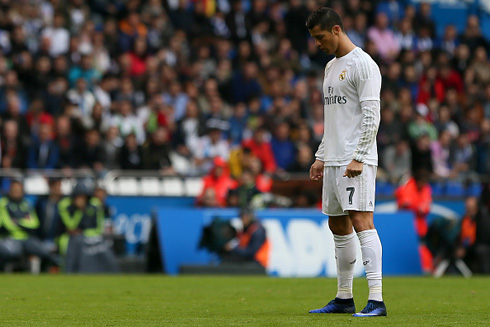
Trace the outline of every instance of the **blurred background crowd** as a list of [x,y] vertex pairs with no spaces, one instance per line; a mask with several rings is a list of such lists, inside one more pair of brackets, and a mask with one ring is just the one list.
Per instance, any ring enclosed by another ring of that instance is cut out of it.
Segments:
[[[427,179],[444,186],[471,185],[490,181],[490,42],[482,32],[478,11],[467,16],[465,29],[460,31],[453,25],[437,26],[432,16],[430,3],[411,5],[409,1],[227,0],[0,0],[0,165],[3,172],[13,169],[61,170],[68,178],[75,171],[85,170],[102,177],[109,171],[117,169],[132,171],[151,170],[162,176],[203,176],[203,190],[196,200],[200,207],[246,206],[254,199],[261,205],[269,201],[279,206],[316,206],[321,193],[297,193],[295,200],[270,195],[274,180],[287,179],[299,173],[305,179],[323,134],[323,106],[322,83],[324,67],[331,58],[317,49],[304,24],[309,12],[325,5],[332,7],[343,17],[345,31],[352,41],[372,56],[380,66],[383,79],[381,95],[381,122],[378,137],[380,191],[392,195],[395,187],[404,183],[417,171],[429,172]],[[409,208],[407,202],[399,207]],[[472,194],[478,196],[481,188]]]
[[[205,175],[212,171],[217,157],[231,164],[226,170],[235,180],[248,170],[254,177],[265,173],[257,187],[268,189],[267,177],[281,176],[285,173],[307,172],[323,133],[322,77],[325,63],[330,59],[316,48],[305,27],[307,14],[324,3],[313,0],[268,1],[264,0],[236,1],[138,0],[118,1],[2,0],[0,4],[0,74],[1,168],[62,169],[68,174],[73,169],[90,169],[101,175],[111,169],[156,170],[164,174]],[[423,3],[416,8],[401,1],[350,1],[326,1],[344,17],[345,33],[379,63],[383,77],[382,102],[382,119],[378,137],[381,176],[395,184],[421,166],[432,172],[434,178],[464,180],[490,174],[490,64],[488,59],[489,43],[481,33],[478,15],[468,15],[465,29],[461,34],[450,24],[438,36],[429,3]]]

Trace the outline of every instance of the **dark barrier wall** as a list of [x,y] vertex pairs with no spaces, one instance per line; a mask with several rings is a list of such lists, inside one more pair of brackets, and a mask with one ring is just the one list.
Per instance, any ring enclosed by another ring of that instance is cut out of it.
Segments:
[[[268,272],[271,275],[284,277],[288,276],[303,277],[327,276],[332,277],[336,275],[333,238],[328,227],[328,218],[317,210],[301,210],[295,209],[279,210],[271,209],[258,211],[257,215],[265,225],[272,247]],[[201,264],[205,265],[216,261],[215,257],[205,250],[199,250],[198,246],[203,227],[211,222],[214,217],[221,217],[225,219],[232,219],[237,217],[237,211],[230,209],[191,209],[161,208],[158,212],[157,220],[162,256],[166,272],[170,274],[177,274],[181,264]],[[395,214],[375,214],[375,223],[383,244],[383,272],[387,275],[415,275],[421,273],[417,247],[417,242],[413,225],[413,217],[411,213],[404,212]],[[357,260],[355,270],[356,276],[363,275],[362,260]],[[361,258],[360,248],[357,257]]]

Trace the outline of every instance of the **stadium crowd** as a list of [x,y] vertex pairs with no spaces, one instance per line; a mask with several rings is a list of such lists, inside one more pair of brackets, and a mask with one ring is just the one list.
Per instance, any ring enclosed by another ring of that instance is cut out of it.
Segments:
[[[230,163],[229,172],[234,179],[240,179],[243,172],[248,171],[264,189],[271,186],[268,178],[288,172],[307,172],[323,133],[321,80],[325,63],[330,59],[316,48],[304,25],[308,12],[324,4],[315,0],[265,1],[210,1],[116,0],[112,1],[6,0],[1,2],[0,43],[1,168],[62,169],[67,173],[74,169],[90,169],[100,174],[115,168],[135,170],[144,169],[157,170],[164,174],[207,175],[213,168],[213,160],[218,157]],[[453,25],[446,25],[443,35],[437,35],[429,4],[423,3],[416,8],[401,1],[372,1],[350,0],[328,2],[344,18],[346,34],[359,46],[365,49],[380,65],[383,76],[382,119],[378,137],[381,176],[396,183],[420,167],[430,170],[435,178],[465,179],[490,173],[490,64],[488,58],[489,42],[482,36],[477,16],[469,16],[465,30],[459,35]]]
[[[324,66],[330,58],[317,49],[305,26],[307,14],[322,5],[333,7],[343,17],[346,34],[374,58],[380,66],[383,78],[381,123],[378,134],[379,178],[397,185],[421,169],[431,172],[431,178],[437,180],[476,181],[490,174],[490,42],[482,35],[478,15],[468,15],[465,29],[460,34],[454,25],[446,25],[441,36],[436,33],[437,27],[431,15],[431,4],[425,3],[415,6],[403,1],[235,0],[16,0],[1,0],[0,5],[0,63],[1,169],[61,169],[68,177],[74,169],[88,169],[101,176],[111,169],[159,171],[163,175],[204,176],[204,190],[197,202],[203,206],[240,206],[248,203],[258,193],[271,191],[273,178],[308,171],[323,134],[323,97],[321,89]],[[314,204],[317,198],[301,198],[305,206]]]

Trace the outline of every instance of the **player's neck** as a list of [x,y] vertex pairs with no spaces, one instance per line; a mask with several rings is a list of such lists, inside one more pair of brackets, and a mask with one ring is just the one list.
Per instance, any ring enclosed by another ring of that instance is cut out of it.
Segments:
[[340,58],[346,55],[356,48],[356,45],[352,43],[352,42],[345,34],[343,35],[336,52],[335,51],[335,56],[338,58]]

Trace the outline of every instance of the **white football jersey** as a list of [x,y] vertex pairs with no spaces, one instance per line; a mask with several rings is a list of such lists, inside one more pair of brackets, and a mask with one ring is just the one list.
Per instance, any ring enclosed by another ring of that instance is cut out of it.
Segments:
[[326,166],[340,166],[347,165],[354,159],[367,164],[377,166],[378,160],[376,138],[380,120],[380,101],[381,75],[378,66],[371,57],[357,46],[354,50],[339,58],[335,58],[328,62],[326,66],[323,85],[324,103],[324,136],[315,157],[324,162]]

